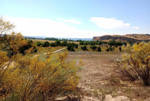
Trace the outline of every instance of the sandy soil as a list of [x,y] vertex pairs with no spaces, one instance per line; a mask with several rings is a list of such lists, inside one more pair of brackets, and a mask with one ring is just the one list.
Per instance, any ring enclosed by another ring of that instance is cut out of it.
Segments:
[[140,83],[142,82],[134,82],[130,83],[129,81],[122,81],[118,75],[117,72],[118,68],[116,65],[116,61],[117,59],[121,59],[121,57],[123,53],[107,53],[89,52],[69,52],[69,54],[68,58],[70,59],[74,59],[78,61],[81,59],[83,61],[84,65],[82,69],[79,73],[79,74],[81,77],[80,84],[79,82],[79,87],[82,88],[85,93],[86,96],[90,96],[98,98],[100,101],[105,99],[105,96],[111,93],[112,97],[121,96],[126,96],[131,99],[139,99],[136,101],[142,101],[147,98],[150,97],[150,94],[148,93],[150,90],[150,88],[149,87],[145,87]]

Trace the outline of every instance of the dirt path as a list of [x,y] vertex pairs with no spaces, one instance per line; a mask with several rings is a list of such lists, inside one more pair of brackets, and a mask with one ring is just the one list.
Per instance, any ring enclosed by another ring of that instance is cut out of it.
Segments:
[[[62,51],[68,48],[66,47],[59,49],[52,52],[49,53],[56,53],[57,53]],[[37,55],[39,54],[35,55],[33,56],[35,57],[39,56]],[[44,54],[44,55],[48,54],[49,52],[45,53]]]
[[66,49],[68,48],[66,46],[65,48],[59,49],[55,51],[51,52],[53,53],[56,53]]

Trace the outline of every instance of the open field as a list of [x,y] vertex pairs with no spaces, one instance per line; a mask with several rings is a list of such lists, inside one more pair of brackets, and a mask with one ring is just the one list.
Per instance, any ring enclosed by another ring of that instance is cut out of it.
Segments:
[[42,42],[45,43],[43,42],[47,41],[51,43],[56,41],[47,40],[37,39],[32,39],[32,41],[36,43],[36,42],[40,41],[38,42]]
[[106,95],[111,94],[112,97],[121,96],[125,96],[129,98],[130,99],[135,99],[138,101],[142,101],[147,98],[150,97],[150,94],[148,93],[150,90],[150,88],[148,87],[144,87],[142,84],[142,82],[136,82],[122,81],[118,75],[117,71],[116,60],[117,59],[121,59],[121,55],[124,53],[110,53],[112,52],[107,53],[89,52],[69,52],[69,54],[68,58],[71,59],[79,61],[80,59],[83,61],[84,65],[82,69],[79,73],[79,74],[81,77],[79,87],[81,87],[84,92],[85,90],[85,95],[95,97],[99,99],[100,101],[104,99]]
[[[35,43],[39,41],[40,42],[44,43],[46,41],[50,42],[48,43],[52,43],[57,42],[52,40],[47,40],[37,39],[33,39],[32,39],[34,43],[35,41]],[[73,43],[79,44],[79,42],[73,41]],[[72,41],[68,41],[68,43],[72,43]],[[62,41],[61,40],[61,42],[62,42]]]

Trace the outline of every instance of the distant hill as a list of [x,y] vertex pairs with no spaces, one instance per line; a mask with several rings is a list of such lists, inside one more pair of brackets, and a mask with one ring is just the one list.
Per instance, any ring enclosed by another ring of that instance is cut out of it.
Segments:
[[93,37],[93,41],[107,41],[112,40],[124,42],[139,42],[143,41],[147,42],[150,41],[150,34],[127,34],[125,35],[107,35],[95,37]]

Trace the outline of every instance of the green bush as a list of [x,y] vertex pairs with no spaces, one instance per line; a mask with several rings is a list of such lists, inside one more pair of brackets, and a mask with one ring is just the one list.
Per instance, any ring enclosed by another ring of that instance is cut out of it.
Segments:
[[55,47],[57,46],[56,43],[51,43],[50,46]]
[[60,46],[61,44],[60,40],[56,40],[55,44],[57,45],[55,46]]
[[101,47],[98,47],[97,50],[99,52],[101,52]]
[[122,48],[120,47],[119,46],[119,51],[122,52]]
[[96,50],[98,48],[94,45],[93,44],[90,48],[93,50]]
[[38,41],[37,43],[36,41],[36,44],[39,48],[39,46],[43,46],[43,44],[42,43]]
[[69,51],[75,51],[74,46],[68,45],[67,48]]
[[61,44],[61,46],[67,46],[67,41],[65,39]]
[[44,41],[43,47],[47,47],[51,44],[47,41],[45,43]]
[[85,45],[80,48],[83,50],[87,50],[87,45],[86,47]]

